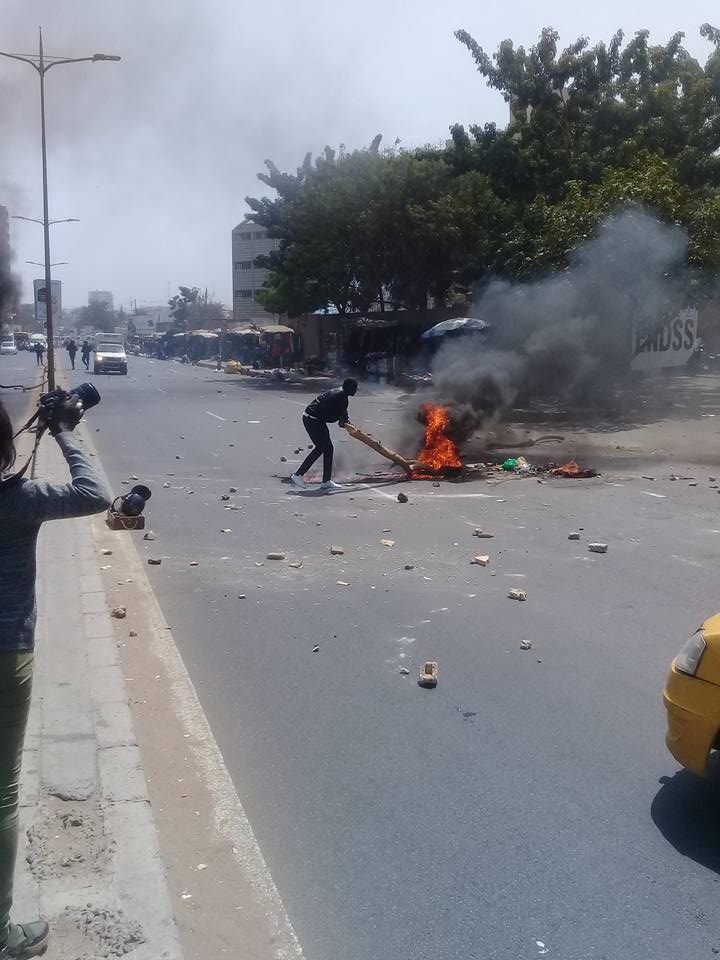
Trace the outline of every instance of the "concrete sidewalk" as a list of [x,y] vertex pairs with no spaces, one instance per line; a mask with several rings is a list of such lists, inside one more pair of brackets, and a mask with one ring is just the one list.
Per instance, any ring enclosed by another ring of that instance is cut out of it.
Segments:
[[[98,556],[89,519],[50,522],[43,527],[38,550],[38,626],[33,704],[25,750],[21,806],[21,847],[18,858],[15,917],[18,921],[42,916],[51,923],[52,937],[46,960],[94,960],[101,957],[124,956],[131,960],[181,960],[181,951],[128,700],[100,570],[103,557]],[[36,475],[56,481],[67,481],[67,469],[56,443],[47,437],[40,445]]]

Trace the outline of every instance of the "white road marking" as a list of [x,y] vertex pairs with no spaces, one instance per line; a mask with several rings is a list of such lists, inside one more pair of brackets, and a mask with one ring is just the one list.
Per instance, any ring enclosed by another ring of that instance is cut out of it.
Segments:
[[672,559],[676,560],[690,566],[702,569],[707,569],[706,565],[696,561],[677,555],[672,555]]
[[654,492],[646,491],[641,491],[642,494],[656,498],[666,498],[666,495],[659,494]]
[[287,402],[293,404],[303,406],[307,406],[307,404],[303,402],[295,400],[288,398],[279,397],[278,399],[282,400],[283,402]]
[[[411,495],[416,498],[435,499],[473,499],[478,498],[496,500],[497,498],[491,495],[480,493],[461,493],[453,494],[431,493],[424,493],[416,492],[414,488]],[[370,490],[388,499],[393,500],[397,499],[397,493],[388,493],[383,489],[375,487],[366,487],[362,484],[359,488]],[[501,503],[506,501],[497,501]]]
[[167,391],[161,388],[156,388],[158,392],[160,392],[164,394],[167,394]]
[[206,411],[207,414],[217,419],[225,422],[227,418],[224,418],[211,412],[212,411]]

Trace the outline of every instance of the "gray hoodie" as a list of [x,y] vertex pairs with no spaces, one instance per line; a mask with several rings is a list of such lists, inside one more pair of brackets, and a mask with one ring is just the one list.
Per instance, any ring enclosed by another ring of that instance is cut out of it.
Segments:
[[[46,481],[22,479],[18,482],[0,483],[0,652],[33,650],[36,615],[35,589],[36,571],[36,543],[41,524],[48,520],[86,516],[106,510],[110,503],[110,495],[72,433],[62,431],[55,438],[70,468],[71,480],[65,484],[53,484]],[[62,557],[58,557],[58,576],[62,575]]]

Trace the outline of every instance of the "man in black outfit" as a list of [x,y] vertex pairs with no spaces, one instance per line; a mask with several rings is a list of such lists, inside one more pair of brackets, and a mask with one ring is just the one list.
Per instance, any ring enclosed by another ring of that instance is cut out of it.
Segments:
[[338,422],[342,428],[349,422],[348,411],[348,398],[356,394],[358,386],[356,379],[348,378],[343,383],[342,387],[328,391],[316,397],[306,409],[302,420],[307,432],[315,446],[296,473],[292,475],[291,481],[297,488],[306,489],[304,475],[319,458],[323,456],[323,479],[319,489],[326,491],[340,489],[341,485],[332,481],[333,446],[327,424]]

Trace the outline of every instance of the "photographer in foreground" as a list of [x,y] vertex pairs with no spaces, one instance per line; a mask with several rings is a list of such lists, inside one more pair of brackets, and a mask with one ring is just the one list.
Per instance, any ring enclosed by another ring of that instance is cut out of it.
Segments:
[[48,520],[78,517],[103,512],[111,504],[108,492],[72,433],[83,415],[83,407],[78,395],[68,395],[51,412],[41,412],[40,420],[54,437],[69,467],[70,482],[61,484],[4,476],[15,461],[12,424],[0,399],[0,536],[0,960],[33,957],[45,951],[49,933],[48,924],[42,921],[20,924],[9,922],[13,893],[13,879],[18,840],[18,793],[24,738],[31,697],[35,620],[36,541],[41,524]]

